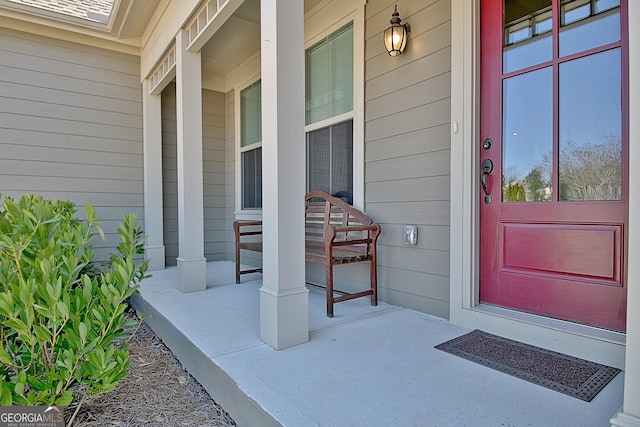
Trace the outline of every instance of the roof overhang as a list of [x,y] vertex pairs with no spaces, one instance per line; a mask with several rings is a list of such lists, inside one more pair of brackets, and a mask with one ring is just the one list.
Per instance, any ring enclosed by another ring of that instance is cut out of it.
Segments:
[[[101,39],[136,48],[135,52],[129,48],[130,53],[139,54],[142,35],[150,18],[155,11],[161,0],[77,0],[77,4],[83,3],[85,7],[78,7],[65,11],[59,3],[54,1],[34,0],[28,2],[24,0],[0,0],[0,18],[22,25],[11,25],[15,29],[34,32],[63,39],[82,42],[83,36]],[[40,31],[35,31],[36,27],[40,27]]]

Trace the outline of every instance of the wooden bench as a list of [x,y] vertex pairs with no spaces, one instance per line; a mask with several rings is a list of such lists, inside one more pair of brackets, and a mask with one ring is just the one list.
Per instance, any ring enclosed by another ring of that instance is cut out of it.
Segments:
[[241,270],[240,257],[240,250],[248,250],[258,252],[262,252],[262,241],[255,241],[257,240],[247,241],[242,239],[243,236],[253,236],[262,235],[262,221],[257,220],[253,221],[240,221],[236,220],[233,224],[235,236],[235,256],[236,278],[236,284],[240,284],[240,277],[242,274],[246,274],[258,272],[262,273],[262,268],[256,268]]
[[[333,317],[335,303],[370,295],[372,305],[377,305],[377,241],[381,227],[365,214],[340,199],[317,189],[305,195],[305,260],[324,264],[326,273],[326,308],[328,317]],[[335,265],[369,261],[370,265],[369,289],[354,293],[347,293],[335,290],[333,273]],[[242,270],[240,266],[240,250],[262,251],[262,242],[246,240],[246,236],[256,236],[261,234],[262,221],[234,221],[234,228],[236,243],[236,283],[240,283],[240,275],[249,273],[262,272],[261,268]],[[336,292],[341,296],[335,296]]]

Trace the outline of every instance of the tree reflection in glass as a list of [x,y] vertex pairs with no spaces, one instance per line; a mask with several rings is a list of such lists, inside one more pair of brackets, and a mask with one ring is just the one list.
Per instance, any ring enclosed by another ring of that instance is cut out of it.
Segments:
[[503,71],[507,73],[551,60],[553,52],[552,43],[552,0],[538,0],[525,2],[518,0],[505,0],[504,7],[504,32]]
[[551,182],[551,166],[548,161],[553,150],[553,132],[552,107],[553,91],[551,67],[541,69],[506,79],[503,83],[503,189],[503,202],[547,201],[552,199],[553,193]]
[[560,67],[560,103],[559,196],[560,200],[620,200],[622,196],[622,155],[621,132],[622,115],[620,49],[614,49],[564,63]]

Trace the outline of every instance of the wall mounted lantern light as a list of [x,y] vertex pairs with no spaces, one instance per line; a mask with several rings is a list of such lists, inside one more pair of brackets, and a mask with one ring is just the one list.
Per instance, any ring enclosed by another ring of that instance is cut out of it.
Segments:
[[394,57],[400,55],[406,47],[408,37],[410,30],[409,24],[402,24],[397,9],[397,5],[395,5],[395,9],[390,22],[392,25],[384,31],[383,37],[386,49],[389,55]]

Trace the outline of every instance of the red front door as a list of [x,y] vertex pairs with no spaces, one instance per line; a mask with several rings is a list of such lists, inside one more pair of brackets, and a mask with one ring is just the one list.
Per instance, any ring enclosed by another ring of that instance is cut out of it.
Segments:
[[625,259],[627,168],[627,97],[626,0],[483,0],[481,12],[481,87],[480,196],[481,249],[480,256],[480,302],[624,332],[626,313]]

